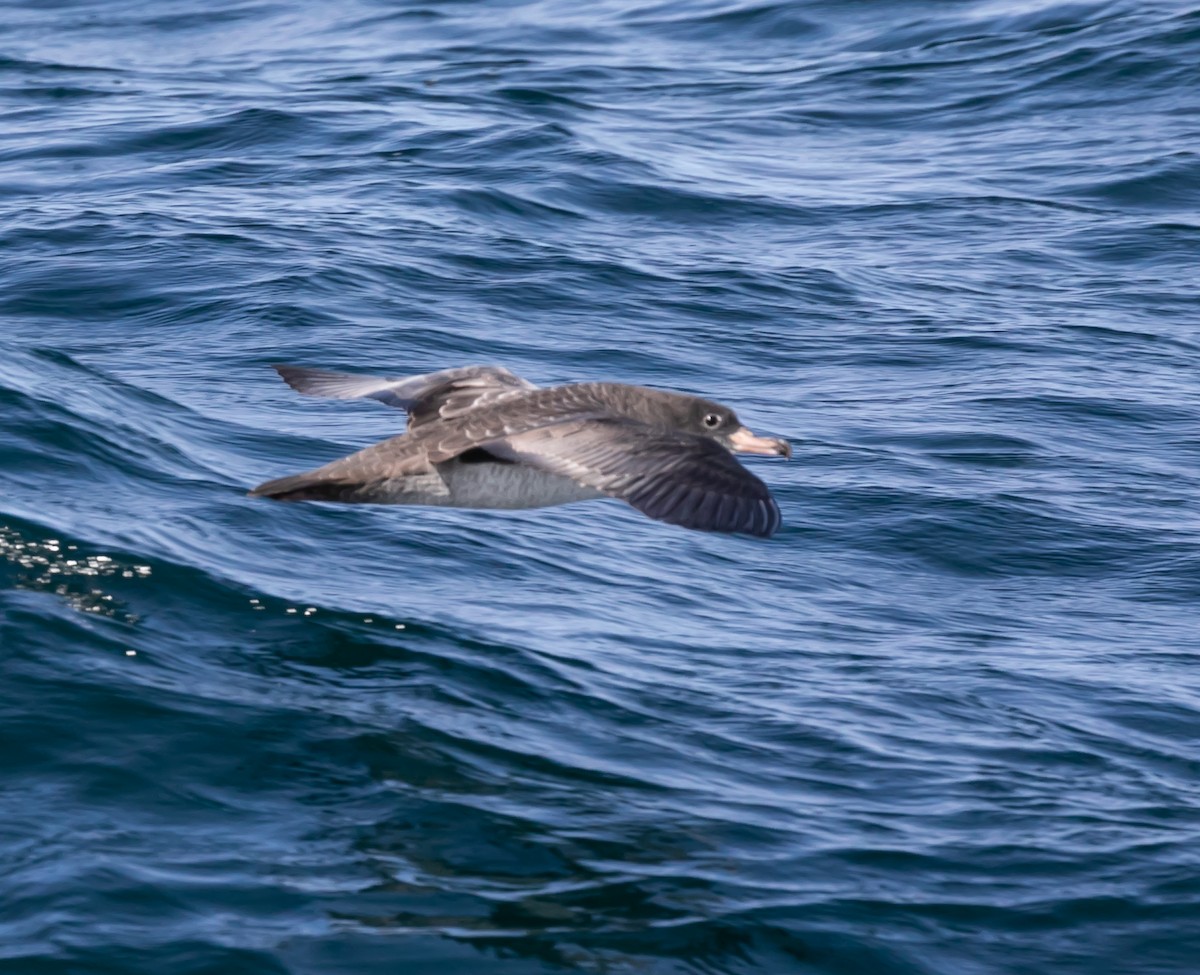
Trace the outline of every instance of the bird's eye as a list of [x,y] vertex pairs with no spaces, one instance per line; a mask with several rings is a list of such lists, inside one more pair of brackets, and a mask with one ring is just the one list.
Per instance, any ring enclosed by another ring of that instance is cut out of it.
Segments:
[[706,428],[713,429],[720,425],[721,421],[721,417],[715,413],[708,413],[703,418],[703,423]]

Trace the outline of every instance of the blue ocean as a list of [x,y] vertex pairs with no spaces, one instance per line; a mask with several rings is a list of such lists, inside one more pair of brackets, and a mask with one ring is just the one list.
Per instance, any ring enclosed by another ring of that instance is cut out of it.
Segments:
[[[1200,971],[1200,6],[1163,0],[812,0],[345,0],[6,0],[0,27],[0,973],[29,975],[1188,975]],[[246,496],[258,482],[314,467],[402,431],[404,416],[377,403],[300,398],[270,369],[277,362],[397,377],[475,363],[503,365],[541,386],[598,379],[685,391],[730,405],[753,431],[789,439],[795,456],[745,460],[778,499],[784,525],[770,540],[684,530],[610,499],[523,512],[276,502]]]

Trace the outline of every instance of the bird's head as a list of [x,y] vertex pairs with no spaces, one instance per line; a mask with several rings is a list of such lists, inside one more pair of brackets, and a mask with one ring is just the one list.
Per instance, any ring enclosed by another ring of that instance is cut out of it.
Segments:
[[675,430],[712,439],[734,452],[791,457],[791,446],[785,439],[757,436],[744,426],[732,408],[707,399],[686,394],[638,387],[618,387],[633,395],[623,395],[622,412],[645,423],[666,430]]
[[690,401],[679,427],[691,433],[709,437],[716,440],[733,452],[791,457],[791,447],[787,440],[781,438],[759,437],[742,424],[734,410],[721,404],[697,397],[687,397]]

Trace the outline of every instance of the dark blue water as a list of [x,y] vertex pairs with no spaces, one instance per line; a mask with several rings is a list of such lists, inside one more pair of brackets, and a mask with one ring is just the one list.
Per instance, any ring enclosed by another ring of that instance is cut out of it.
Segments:
[[[1186,975],[1200,958],[1200,13],[1184,3],[872,2],[261,2],[254,0],[8,1],[0,18],[0,970],[15,975],[324,975],[328,973],[802,973],[806,975]],[[683,389],[730,403],[753,429],[793,439],[792,463],[750,462],[779,498],[785,526],[770,542],[672,529],[611,501],[522,513],[276,504],[245,498],[246,488],[395,433],[403,417],[376,406],[300,399],[267,368],[277,361],[402,374],[476,362],[499,362],[540,383],[599,378]]]

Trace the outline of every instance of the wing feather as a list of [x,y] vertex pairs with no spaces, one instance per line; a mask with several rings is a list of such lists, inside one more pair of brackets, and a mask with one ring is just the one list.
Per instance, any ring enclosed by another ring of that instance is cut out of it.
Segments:
[[508,436],[484,444],[486,449],[502,457],[568,477],[628,503],[653,519],[694,529],[768,536],[780,527],[779,508],[764,483],[742,465],[725,448],[712,439],[680,432],[662,431],[640,424],[603,418],[579,418]]
[[369,398],[409,412],[411,425],[458,416],[470,410],[537,387],[503,367],[491,366],[467,366],[401,378],[394,378],[337,372],[287,365],[275,365],[275,369],[288,384],[303,395],[344,399]]

